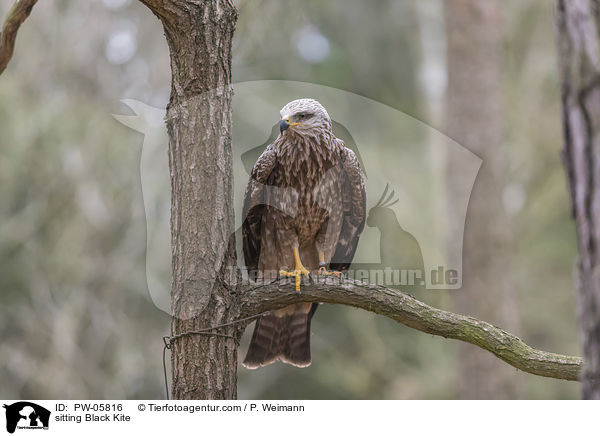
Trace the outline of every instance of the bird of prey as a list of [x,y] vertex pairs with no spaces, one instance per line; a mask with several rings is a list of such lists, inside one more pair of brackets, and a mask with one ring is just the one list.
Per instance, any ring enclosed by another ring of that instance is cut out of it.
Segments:
[[[244,258],[248,271],[265,280],[275,279],[278,275],[295,279],[296,291],[300,292],[301,278],[313,272],[323,275],[339,275],[350,267],[365,222],[366,198],[362,172],[356,155],[333,134],[331,117],[317,100],[307,98],[291,101],[280,110],[280,135],[262,153],[253,167],[244,200],[242,233]],[[310,323],[318,303],[299,303],[267,313],[257,320],[249,348],[243,366],[254,369],[279,360],[302,368],[311,364],[310,341]]]

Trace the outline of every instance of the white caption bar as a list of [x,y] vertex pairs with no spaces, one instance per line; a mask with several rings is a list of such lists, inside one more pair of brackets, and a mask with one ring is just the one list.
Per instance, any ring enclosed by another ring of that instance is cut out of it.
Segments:
[[297,401],[38,401],[4,400],[0,434],[13,434],[21,436],[79,435],[134,434],[142,431],[145,435],[186,434],[193,430],[193,434],[245,434],[251,429],[260,430],[261,434],[306,435],[308,431],[323,435],[329,432],[366,435],[384,432],[390,434],[491,435],[503,435],[516,431],[520,434],[581,434],[593,425],[598,403],[575,401],[555,401],[535,402],[513,401]]

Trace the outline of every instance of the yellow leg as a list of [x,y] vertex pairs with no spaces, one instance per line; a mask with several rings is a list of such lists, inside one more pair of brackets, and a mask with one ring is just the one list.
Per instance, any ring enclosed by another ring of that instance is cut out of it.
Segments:
[[309,278],[309,272],[302,264],[299,254],[299,250],[295,247],[293,250],[294,254],[295,264],[295,269],[291,272],[280,270],[280,275],[286,277],[295,277],[296,292],[300,292],[300,285],[302,276],[305,275]]
[[324,252],[320,250],[318,250],[319,262],[319,274],[324,275],[335,275],[341,278],[342,274],[342,273],[338,271],[331,271],[327,270],[326,265],[325,259]]

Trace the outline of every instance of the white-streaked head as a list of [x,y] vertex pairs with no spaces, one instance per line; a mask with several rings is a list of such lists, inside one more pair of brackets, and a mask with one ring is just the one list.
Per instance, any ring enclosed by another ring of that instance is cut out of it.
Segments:
[[316,129],[322,129],[331,130],[331,118],[323,106],[317,100],[306,98],[292,101],[284,106],[280,112],[281,117],[280,126],[280,132],[283,134],[289,130],[301,135],[309,133],[314,134]]

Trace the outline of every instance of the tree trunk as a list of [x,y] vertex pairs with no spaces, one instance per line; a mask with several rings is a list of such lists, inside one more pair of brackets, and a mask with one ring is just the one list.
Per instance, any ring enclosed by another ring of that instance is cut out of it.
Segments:
[[[447,134],[484,160],[473,189],[468,209],[463,241],[454,241],[450,243],[463,243],[463,288],[456,292],[455,302],[459,312],[479,317],[514,331],[518,326],[518,315],[515,295],[510,272],[510,223],[502,205],[502,191],[505,186],[507,166],[503,132],[501,58],[502,50],[501,23],[501,3],[494,0],[451,0],[444,2],[447,32],[448,87],[447,94]],[[461,344],[458,359],[458,397],[466,399],[516,398],[518,394],[513,371],[501,362],[476,347]],[[452,185],[460,186],[460,162],[449,162],[448,180],[450,188],[449,208],[452,204]]]
[[557,38],[562,87],[564,141],[563,160],[569,180],[573,215],[576,223],[579,253],[578,271],[579,315],[583,339],[584,363],[582,378],[583,397],[587,399],[600,399],[600,265],[598,251],[600,244],[600,34],[600,0],[559,0],[557,15]]
[[[171,56],[172,82],[170,101],[167,108],[167,127],[169,135],[169,158],[171,174],[171,220],[173,276],[172,283],[172,334],[175,335],[228,322],[239,315],[239,305],[235,300],[231,280],[235,265],[232,157],[231,146],[231,45],[237,14],[235,8],[226,0],[199,2],[171,1],[169,15],[161,16]],[[172,345],[172,394],[175,399],[236,399],[237,365],[237,344],[243,330],[236,326],[218,330],[219,335],[228,335],[234,338],[215,335],[190,335],[174,339]]]

